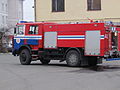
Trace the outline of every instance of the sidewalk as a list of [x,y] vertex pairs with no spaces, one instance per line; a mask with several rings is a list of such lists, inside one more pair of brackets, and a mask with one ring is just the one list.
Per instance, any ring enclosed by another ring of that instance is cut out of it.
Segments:
[[12,53],[0,53],[0,55],[12,55]]

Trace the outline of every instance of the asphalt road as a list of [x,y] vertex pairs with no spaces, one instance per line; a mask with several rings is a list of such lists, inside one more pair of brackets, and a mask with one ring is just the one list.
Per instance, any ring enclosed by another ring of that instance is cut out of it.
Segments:
[[92,67],[77,67],[75,68],[67,67],[65,63],[60,63],[57,61],[53,61],[49,64],[51,65],[41,65],[40,61],[32,62],[32,64],[27,66],[20,65],[18,57],[15,57],[9,54],[3,54],[5,55],[0,54],[0,90],[120,90],[120,61],[108,62],[104,62],[104,64],[98,67],[103,68],[103,70],[93,71],[96,69]]

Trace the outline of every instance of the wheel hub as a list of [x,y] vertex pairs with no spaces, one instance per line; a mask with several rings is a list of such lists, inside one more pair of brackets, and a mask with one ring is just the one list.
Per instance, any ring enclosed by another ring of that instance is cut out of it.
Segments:
[[69,58],[70,62],[72,63],[76,63],[77,57],[75,54],[72,54]]

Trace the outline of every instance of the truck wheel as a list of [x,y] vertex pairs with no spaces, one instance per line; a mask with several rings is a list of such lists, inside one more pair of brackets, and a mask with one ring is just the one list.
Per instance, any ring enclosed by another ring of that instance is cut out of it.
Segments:
[[81,57],[80,53],[79,53],[75,50],[71,50],[67,53],[66,57],[66,61],[68,66],[73,66],[71,67],[80,66],[80,61]]
[[40,59],[41,63],[45,65],[49,64],[50,60],[46,59]]
[[20,61],[21,64],[24,65],[29,65],[31,62],[31,56],[29,50],[25,49],[23,49],[20,53],[19,57]]
[[90,57],[88,60],[89,67],[90,66],[96,66],[97,64],[97,57]]

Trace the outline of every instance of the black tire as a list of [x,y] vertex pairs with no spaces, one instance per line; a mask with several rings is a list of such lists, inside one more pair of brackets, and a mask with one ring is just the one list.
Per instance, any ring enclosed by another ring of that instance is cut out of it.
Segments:
[[80,66],[81,60],[82,58],[80,53],[79,53],[75,50],[70,50],[66,55],[66,59],[67,65],[73,67]]
[[19,57],[20,61],[21,64],[24,65],[29,65],[31,62],[31,56],[29,50],[25,49],[23,49],[20,53]]
[[50,63],[50,60],[46,59],[40,59],[41,63],[44,65],[46,65]]
[[97,57],[90,57],[89,56],[88,61],[89,66],[96,66],[97,64]]

